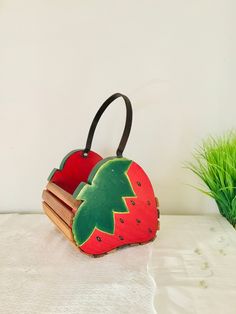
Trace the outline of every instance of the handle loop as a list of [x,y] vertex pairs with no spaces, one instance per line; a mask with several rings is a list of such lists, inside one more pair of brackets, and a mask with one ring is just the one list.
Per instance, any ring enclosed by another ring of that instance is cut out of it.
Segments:
[[91,148],[95,130],[100,119],[102,115],[109,105],[116,99],[120,97],[122,97],[125,103],[126,107],[126,118],[125,127],[116,153],[117,157],[122,157],[122,155],[129,137],[130,132],[132,124],[132,108],[131,103],[128,97],[120,93],[115,93],[106,100],[102,105],[96,114],[93,120],[90,128],[89,131],[86,143],[86,146],[83,153],[84,157],[86,157]]

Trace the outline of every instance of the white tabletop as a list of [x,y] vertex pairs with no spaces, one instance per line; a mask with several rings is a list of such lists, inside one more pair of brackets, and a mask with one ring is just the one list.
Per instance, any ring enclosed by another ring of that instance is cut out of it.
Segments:
[[1,214],[0,219],[0,313],[8,314],[17,313],[32,314],[39,313],[56,314],[65,313],[69,314],[112,313],[128,313],[189,314],[194,313],[205,314],[234,314],[236,310],[236,235],[235,231],[224,218],[218,215],[210,216],[161,216],[161,230],[153,243],[141,246],[122,249],[100,258],[92,258],[84,255],[70,244],[64,237],[43,214]]

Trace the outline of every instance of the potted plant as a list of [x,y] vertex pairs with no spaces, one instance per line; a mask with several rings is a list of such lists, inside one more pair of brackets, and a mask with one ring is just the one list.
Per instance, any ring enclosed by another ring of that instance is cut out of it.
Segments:
[[195,162],[191,162],[187,164],[187,168],[194,172],[205,184],[208,188],[207,190],[199,189],[198,190],[215,199],[220,212],[235,228],[236,226],[236,132],[233,131],[220,137],[211,137],[204,141],[200,147],[195,151],[194,156]]

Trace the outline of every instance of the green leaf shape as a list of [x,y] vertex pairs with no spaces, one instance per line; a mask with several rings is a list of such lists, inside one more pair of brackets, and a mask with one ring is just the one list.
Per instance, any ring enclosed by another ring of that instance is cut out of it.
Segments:
[[132,161],[125,158],[115,158],[117,157],[103,160],[96,165],[88,180],[88,184],[84,183],[81,183],[74,193],[75,198],[83,201],[78,210],[74,218],[72,229],[75,241],[80,246],[88,240],[95,228],[110,234],[114,234],[114,212],[122,213],[125,212],[129,212],[125,202],[124,198],[136,196],[133,190],[131,183],[128,178],[127,173]]

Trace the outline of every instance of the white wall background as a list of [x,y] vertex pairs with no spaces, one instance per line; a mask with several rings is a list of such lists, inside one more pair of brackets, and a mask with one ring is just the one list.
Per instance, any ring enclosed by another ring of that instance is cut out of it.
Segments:
[[[132,99],[134,110],[134,125],[125,155],[137,161],[149,173],[160,201],[162,213],[207,213],[216,211],[214,203],[186,184],[198,185],[199,181],[182,166],[184,162],[191,159],[192,150],[207,134],[219,134],[235,126],[236,107],[235,78],[235,50],[236,6],[234,0],[139,0],[83,0],[22,0],[0,1],[0,163],[1,182],[0,211],[41,211],[41,192],[51,169],[58,166],[67,151],[84,146],[89,125],[100,104],[111,94],[118,91],[128,95]],[[94,149],[105,157],[114,154],[123,126],[125,109],[120,100],[103,117],[94,142]]]

